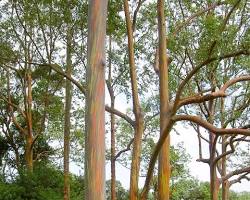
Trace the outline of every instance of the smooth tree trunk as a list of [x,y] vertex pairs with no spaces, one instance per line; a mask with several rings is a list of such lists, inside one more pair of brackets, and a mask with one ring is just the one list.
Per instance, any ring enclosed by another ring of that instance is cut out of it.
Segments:
[[[229,200],[229,181],[227,180],[223,181],[222,182],[222,200]],[[227,172],[226,165],[227,167],[227,156],[223,156],[221,159],[221,163],[222,177],[226,176]],[[225,111],[224,99],[221,99],[221,127],[224,128],[225,124]],[[225,153],[226,153],[227,149],[226,143],[227,141],[227,136],[222,136],[222,154]]]
[[[209,144],[210,160],[209,164],[210,170],[210,190],[211,200],[218,200],[219,189],[220,183],[217,174],[216,165],[218,164],[215,162],[216,154],[216,149],[217,137],[213,132],[209,132]],[[214,124],[215,103],[215,101],[214,100],[210,100],[208,104],[209,114],[208,121],[210,124]]]
[[[164,0],[158,0],[157,6],[158,14],[158,26],[159,48],[159,62],[160,92],[160,131],[161,135],[166,125],[167,117],[168,117],[167,113],[169,112],[169,108],[168,73],[167,50],[166,52],[167,47],[166,40],[166,30],[164,10]],[[158,179],[158,200],[168,200],[170,196],[170,172],[171,174],[170,165],[170,135],[169,133],[163,145],[159,155]]]
[[26,139],[25,152],[25,158],[28,172],[32,173],[33,171],[33,136],[32,117],[32,81],[31,70],[31,66],[29,63],[26,76],[27,92],[25,95],[26,95],[26,113],[27,131]]
[[133,34],[132,23],[130,17],[128,0],[124,0],[124,7],[126,22],[127,29],[128,43],[129,59],[130,73],[132,89],[133,109],[133,110],[135,117],[135,128],[134,126],[135,131],[134,138],[132,154],[132,160],[130,176],[130,189],[129,196],[130,200],[137,200],[138,198],[138,185],[140,166],[141,145],[142,141],[142,137],[144,129],[144,125],[143,114],[140,107],[138,91],[137,83],[137,79],[135,63],[134,52],[134,47]]
[[[71,81],[67,79],[66,81],[65,94],[65,110],[64,115],[65,113],[64,120],[64,200],[69,200],[70,198],[70,183],[69,168],[70,140],[70,135],[71,123],[70,119],[71,117],[70,110],[71,112],[72,96],[72,86]],[[73,35],[71,26],[68,26],[67,35],[66,59],[66,74],[70,77],[72,73],[72,53],[71,54],[72,48],[72,39]]]
[[210,164],[210,186],[211,200],[218,200],[218,199],[220,184],[219,180],[217,176],[216,169],[216,164],[212,164],[211,166]]
[[[116,200],[116,167],[115,152],[116,154],[115,147],[116,143],[115,138],[115,117],[114,113],[111,112],[110,115],[111,137],[111,200]],[[111,105],[111,109],[114,109],[115,103],[115,98],[114,91],[112,83],[112,62],[111,64],[112,41],[111,36],[109,36],[109,64],[108,69],[109,67],[108,76],[107,85],[110,97]]]
[[86,118],[85,123],[86,123],[85,158],[85,169],[86,191],[85,189],[86,200],[105,200],[105,116],[105,46],[106,27],[107,5],[108,0],[89,0],[88,13],[88,50],[87,61],[88,59],[87,68],[87,83],[86,106]]
[[[229,200],[229,181],[227,180],[223,181],[222,182],[222,200]],[[227,156],[225,156],[221,158],[221,165],[222,173],[222,177],[226,176],[227,173],[226,168]],[[222,136],[222,154],[226,152],[226,140],[227,142],[226,136]]]
[[33,142],[33,138],[29,135],[26,136],[25,152],[25,158],[27,170],[30,173],[34,172],[33,171],[33,146],[32,148],[33,144],[32,146]]
[[[116,171],[115,166],[116,168],[115,161],[115,116],[112,112],[110,115],[111,119],[110,118],[111,126],[111,200],[116,200]],[[111,107],[113,110],[115,101],[114,94],[113,92],[111,96],[110,94],[111,100]]]

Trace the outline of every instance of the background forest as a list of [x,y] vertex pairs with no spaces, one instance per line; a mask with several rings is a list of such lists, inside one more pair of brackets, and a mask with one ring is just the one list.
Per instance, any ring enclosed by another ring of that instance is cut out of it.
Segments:
[[[148,199],[163,200],[194,200],[198,199],[250,200],[250,190],[245,192],[235,192],[229,188],[235,184],[244,184],[250,180],[250,56],[250,13],[250,3],[246,0],[204,0],[199,1],[183,0],[122,0],[58,0],[1,0],[0,5],[0,172],[0,200],[76,200],[80,199],[97,200],[144,200]],[[188,165],[191,159],[184,144],[174,142],[172,137],[183,137],[188,134],[197,135],[192,147],[198,151],[197,161],[208,167],[202,172],[210,175],[210,182],[203,182],[192,176]],[[130,170],[130,175],[124,172],[124,177],[130,180],[130,187],[126,188],[116,176],[118,165]],[[111,177],[105,177],[105,166],[109,164]]]

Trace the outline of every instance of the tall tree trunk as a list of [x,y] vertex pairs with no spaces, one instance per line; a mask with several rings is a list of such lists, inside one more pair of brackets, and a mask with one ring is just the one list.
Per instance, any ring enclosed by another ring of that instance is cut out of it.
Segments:
[[26,166],[29,173],[32,173],[33,171],[33,146],[32,148],[33,138],[29,135],[26,136],[25,152],[25,156]]
[[[111,200],[116,200],[116,178],[115,155],[115,116],[111,111],[110,115],[111,133]],[[115,103],[115,99],[114,90],[112,84],[112,65],[111,61],[112,43],[111,36],[109,36],[109,64],[108,68],[109,68],[107,85],[110,96],[111,102],[111,108],[114,109]]]
[[85,157],[86,159],[85,165],[86,195],[86,200],[105,200],[105,118],[104,120],[105,112],[105,45],[106,27],[107,5],[108,0],[89,0],[88,15],[88,50],[87,81],[87,87],[86,104],[87,108],[86,113],[86,136],[85,145],[86,153]]
[[[110,118],[111,126],[111,200],[116,200],[116,177],[115,160],[115,116],[112,112],[111,115],[111,120]],[[110,94],[111,100],[111,107],[113,110],[115,101],[114,94],[113,92],[111,96]]]
[[227,180],[223,182],[222,183],[222,200],[229,200],[229,181]]
[[[222,181],[222,200],[229,200],[229,183],[227,179],[226,181]],[[227,160],[227,156],[223,156],[221,160],[221,166],[222,172],[221,176],[223,177],[226,176],[227,172],[226,173]],[[225,113],[224,104],[224,99],[221,99],[221,128],[224,128],[225,119],[224,118]],[[222,136],[222,154],[226,152],[227,150],[226,148],[227,136]]]
[[211,200],[218,200],[219,188],[220,184],[217,176],[216,169],[216,164],[212,164],[211,166],[210,164],[210,188],[211,196]]
[[[215,136],[215,134],[211,132],[209,132],[209,142],[210,160],[209,166],[210,168],[210,188],[211,200],[218,200],[219,187],[220,185],[217,175],[216,166],[217,163],[215,162],[216,152],[217,136]],[[215,123],[214,122],[214,121],[215,101],[210,99],[208,109],[209,109],[209,113],[208,122],[211,124]],[[211,80],[214,80],[212,76]],[[214,93],[214,90],[213,91]]]
[[[31,70],[31,66],[32,65],[28,64],[28,68],[26,73],[27,85],[27,94],[24,95],[27,95],[27,100],[26,98],[27,104],[26,115],[27,121],[26,119],[27,125],[27,132],[26,139],[25,152],[25,156],[28,172],[33,172],[33,137],[32,118],[32,83]],[[29,60],[30,62],[30,57]]]
[[128,0],[124,0],[124,8],[126,21],[128,40],[129,62],[130,69],[130,73],[132,88],[133,107],[133,111],[135,116],[135,130],[133,146],[132,159],[130,178],[130,200],[137,200],[138,198],[138,183],[140,167],[140,161],[141,149],[142,137],[144,126],[143,116],[140,105],[139,100],[138,90],[137,83],[137,79],[135,63],[134,52],[134,47],[133,36],[132,23],[130,17]]
[[[158,13],[158,17],[159,51],[159,66],[160,88],[160,132],[162,135],[162,132],[166,126],[166,118],[168,117],[167,113],[169,112],[169,105],[168,82],[168,71],[167,54],[166,50],[167,46],[166,41],[166,28],[165,24],[164,5],[164,0],[158,0],[157,7]],[[158,180],[158,200],[168,200],[170,195],[170,138],[170,133],[166,139],[163,145],[159,155],[159,159]]]
[[[72,86],[71,81],[67,79],[66,81],[65,96],[65,106],[64,127],[64,200],[69,200],[70,198],[70,186],[69,167],[69,163],[70,143],[70,134],[71,124],[70,120],[71,116],[70,114],[72,101]],[[66,60],[66,74],[70,77],[72,73],[72,62],[71,58],[72,52],[71,54],[72,48],[72,39],[73,35],[72,28],[69,24],[68,26],[67,35],[67,39]]]

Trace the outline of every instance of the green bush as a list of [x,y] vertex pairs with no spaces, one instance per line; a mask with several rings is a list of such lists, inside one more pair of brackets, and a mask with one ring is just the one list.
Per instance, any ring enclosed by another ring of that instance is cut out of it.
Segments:
[[[5,182],[4,180],[0,180],[0,200],[59,200],[63,199],[63,186],[64,182],[63,177],[63,172],[53,166],[48,165],[44,163],[35,166],[33,173],[29,174],[25,172],[21,173],[16,179],[16,180],[10,183]],[[79,177],[71,176],[71,200],[82,200],[84,195],[84,188],[83,179]]]

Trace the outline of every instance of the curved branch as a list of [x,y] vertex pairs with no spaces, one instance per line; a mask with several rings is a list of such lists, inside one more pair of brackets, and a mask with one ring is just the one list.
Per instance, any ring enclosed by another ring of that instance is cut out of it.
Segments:
[[248,172],[247,172],[243,174],[237,178],[233,180],[229,181],[229,187],[231,187],[231,185],[232,185],[239,182],[240,184],[242,179],[247,179],[245,180],[250,181],[250,179],[247,175],[250,173]]
[[210,131],[211,132],[215,133],[217,135],[234,135],[238,134],[243,135],[250,136],[250,130],[246,129],[236,128],[225,129],[223,128],[218,128],[214,126],[208,122],[204,120],[200,117],[189,115],[177,115],[172,118],[172,119],[174,122],[181,121],[190,121],[195,123]]
[[139,0],[138,4],[134,12],[133,16],[132,27],[134,33],[135,29],[137,17],[137,15],[142,4],[143,3],[147,0]]
[[182,92],[185,86],[194,75],[203,67],[207,65],[216,60],[220,61],[227,58],[235,57],[243,55],[250,55],[250,51],[248,50],[242,49],[242,50],[224,55],[210,58],[207,59],[192,69],[181,83],[178,88],[177,90],[175,99],[174,104],[174,111],[176,111],[178,107],[179,102],[181,97]]
[[250,173],[250,166],[247,167],[233,171],[229,173],[225,176],[220,179],[223,181],[225,181],[236,175],[238,175],[244,173]]
[[120,117],[129,123],[133,127],[135,126],[135,122],[127,115],[123,113],[118,110],[117,110],[114,108],[112,108],[107,105],[106,104],[105,109],[106,111],[110,113],[112,113]]
[[198,11],[198,12],[191,16],[185,21],[183,22],[175,28],[175,30],[173,34],[173,36],[176,36],[179,31],[184,27],[185,27],[191,23],[194,19],[207,12],[217,7],[218,6],[225,4],[225,2],[217,2],[213,4],[212,4],[208,7],[203,10]]
[[49,67],[60,75],[64,77],[70,81],[85,95],[86,95],[86,88],[75,79],[68,75],[62,70],[61,70],[59,65],[57,64],[53,64],[43,63],[45,64],[31,63],[33,64],[41,66],[47,66]]
[[131,145],[133,144],[134,138],[132,138],[129,143],[128,143],[126,148],[118,152],[114,158],[114,160],[118,160],[117,159],[121,154],[126,152],[130,150],[131,150]]
[[214,162],[215,165],[221,158],[222,158],[226,156],[235,152],[235,147],[233,143],[235,142],[234,138],[236,137],[234,136],[230,138],[229,144],[231,149],[227,151],[226,151],[215,158],[213,162]]
[[195,103],[201,103],[207,101],[212,100],[216,98],[222,97],[226,97],[227,95],[225,92],[229,87],[238,82],[246,81],[250,81],[250,75],[245,75],[247,76],[243,76],[237,77],[226,82],[218,91],[210,93],[210,94],[203,95],[199,94],[193,95],[193,96],[181,99],[180,100],[178,104],[177,108],[180,108],[181,106],[190,104]]
[[2,96],[0,96],[0,100],[2,100],[8,104],[9,105],[17,109],[23,117],[25,119],[28,117],[26,115],[19,106],[9,101],[5,98]]

